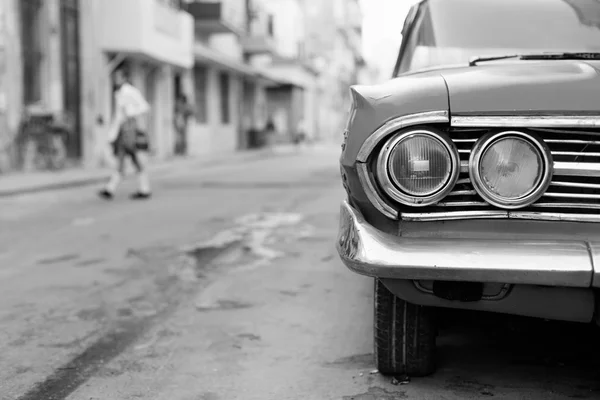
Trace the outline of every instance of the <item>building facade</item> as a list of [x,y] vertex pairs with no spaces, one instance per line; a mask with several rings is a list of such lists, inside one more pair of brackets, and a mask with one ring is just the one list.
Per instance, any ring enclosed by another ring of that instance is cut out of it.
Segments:
[[80,128],[82,123],[81,100],[81,53],[79,25],[80,12],[78,2],[74,0],[3,0],[0,4],[0,129],[0,171],[8,171],[17,168],[30,168],[30,159],[28,155],[31,150],[28,143],[23,142],[20,130],[24,115],[27,111],[35,108],[66,116],[74,133],[69,136],[66,145],[66,150],[70,159],[81,160],[83,153],[83,139]]
[[143,123],[152,140],[154,157],[163,158],[172,154],[174,136],[173,115],[175,96],[183,87],[192,85],[190,74],[192,64],[193,20],[174,0],[129,0],[125,2],[117,0],[3,0],[0,5],[0,121],[3,129],[0,138],[0,170],[5,171],[28,167],[28,143],[20,143],[20,127],[28,110],[41,109],[60,117],[69,124],[70,132],[66,141],[66,149],[69,160],[75,164],[100,165],[113,159],[108,152],[106,133],[112,114],[112,73],[117,66],[125,65],[130,72],[132,83],[142,90],[153,108]]
[[246,0],[199,1],[189,1],[188,10],[195,18],[194,65],[193,71],[194,87],[190,95],[194,104],[194,116],[189,133],[189,153],[195,155],[228,153],[238,150],[248,149],[259,145],[258,133],[263,130],[266,124],[266,86],[273,81],[261,70],[253,67],[246,62],[247,51],[254,52],[268,51],[260,47],[260,39],[267,39],[248,33]]
[[[307,23],[303,0],[252,0],[251,5],[251,10],[262,10],[271,17],[267,23],[259,18],[255,18],[254,23],[256,32],[267,29],[276,38],[272,45],[274,50],[269,53],[256,55],[250,58],[249,62],[258,67],[265,69],[277,82],[269,86],[267,91],[268,119],[274,123],[276,130],[276,141],[288,142],[293,141],[296,135],[301,133],[312,139],[316,138],[320,128],[318,116],[320,97],[318,90],[318,73],[305,51],[306,29]],[[260,15],[259,11],[254,13]]]
[[84,130],[87,134],[84,148],[89,156],[87,160],[94,164],[111,158],[107,153],[106,132],[113,110],[113,74],[116,67],[124,66],[128,70],[132,84],[140,89],[152,108],[142,123],[150,138],[152,156],[162,160],[174,154],[176,133],[174,121],[175,101],[179,94],[189,90],[192,86],[194,20],[183,8],[180,2],[172,0],[79,0],[81,9],[82,66],[84,70],[82,97]]
[[303,0],[308,23],[306,27],[306,54],[317,66],[319,73],[318,85],[320,94],[319,123],[321,127],[320,138],[337,142],[346,122],[347,114],[350,105],[349,86],[360,82],[365,76],[363,71],[365,64],[362,54],[362,14],[358,0],[332,0],[328,1],[314,0]]
[[126,66],[133,84],[141,90],[151,105],[151,111],[142,123],[151,140],[153,158],[162,159],[175,155],[178,131],[175,126],[176,99],[185,96],[193,114],[183,139],[187,155],[200,155],[231,152],[265,145],[264,131],[271,122],[276,126],[275,141],[291,141],[300,132],[318,140],[339,129],[348,85],[354,82],[360,58],[355,47],[360,41],[360,17],[350,6],[355,0],[214,0],[1,0],[0,8],[0,172],[26,167],[27,160],[19,132],[26,112],[37,107],[64,118],[71,128],[65,149],[72,164],[92,166],[105,165],[113,160],[107,141],[107,132],[113,111],[113,73],[117,67]]

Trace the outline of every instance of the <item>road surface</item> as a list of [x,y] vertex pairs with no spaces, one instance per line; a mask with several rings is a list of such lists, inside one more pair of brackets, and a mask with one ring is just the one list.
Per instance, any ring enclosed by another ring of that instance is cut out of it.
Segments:
[[338,149],[320,149],[298,154],[199,170],[177,170],[154,180],[155,198],[146,202],[132,203],[127,197],[134,185],[123,186],[118,198],[108,203],[95,198],[94,187],[0,199],[0,399],[33,400],[149,399],[164,400],[303,399],[383,400],[400,399],[600,399],[600,367],[597,330],[585,326],[456,313],[439,338],[440,370],[433,376],[394,386],[391,379],[372,372],[372,280],[349,272],[339,261],[334,247],[339,202],[343,195],[337,167]]

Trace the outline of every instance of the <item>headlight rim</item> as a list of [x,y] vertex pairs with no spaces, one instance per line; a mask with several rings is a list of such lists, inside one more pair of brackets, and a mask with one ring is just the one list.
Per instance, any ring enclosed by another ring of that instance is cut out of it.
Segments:
[[[550,186],[553,176],[553,160],[551,151],[545,142],[536,135],[530,133],[517,130],[505,130],[499,131],[491,132],[483,136],[476,142],[472,148],[469,160],[469,177],[474,188],[478,195],[485,201],[491,205],[502,209],[511,210],[520,209],[530,206],[541,198]],[[516,137],[527,142],[535,148],[541,157],[543,171],[535,188],[528,193],[527,195],[517,199],[506,199],[491,192],[487,188],[483,183],[480,173],[480,163],[483,156],[488,149],[498,141],[509,137]]]
[[[389,196],[395,201],[401,204],[413,207],[426,207],[437,203],[448,195],[454,188],[459,177],[461,165],[458,149],[449,137],[444,133],[436,129],[429,127],[414,127],[408,129],[399,131],[391,136],[385,143],[377,157],[376,164],[377,169],[376,174],[378,182],[383,192]],[[404,192],[394,184],[389,171],[389,161],[392,150],[403,140],[416,135],[425,135],[441,143],[448,153],[450,160],[451,171],[447,180],[444,186],[434,193],[424,196],[416,196]]]

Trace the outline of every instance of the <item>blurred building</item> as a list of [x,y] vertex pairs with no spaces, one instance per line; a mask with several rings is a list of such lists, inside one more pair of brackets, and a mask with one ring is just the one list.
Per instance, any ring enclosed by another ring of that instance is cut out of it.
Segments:
[[176,97],[192,85],[190,73],[193,63],[194,20],[183,8],[179,0],[79,0],[81,20],[79,25],[81,31],[82,89],[83,132],[89,135],[85,141],[89,162],[96,163],[101,160],[106,149],[106,128],[113,110],[113,72],[116,67],[125,66],[129,72],[131,81],[145,96],[151,106],[151,111],[142,122],[150,137],[153,156],[157,158],[166,158],[174,153],[175,141],[174,113]]
[[196,155],[212,153],[224,153],[257,146],[257,133],[266,123],[266,86],[270,81],[261,71],[247,64],[245,60],[246,49],[244,39],[250,39],[255,42],[255,51],[261,51],[259,44],[269,39],[264,35],[248,34],[246,0],[196,1],[189,1],[188,10],[195,18],[195,40],[193,48],[195,61],[193,71],[193,85],[190,97],[194,105],[195,114],[188,137],[188,153]]
[[[275,140],[284,142],[292,140],[296,134],[302,133],[311,138],[316,137],[321,128],[318,119],[318,109],[321,101],[318,90],[318,73],[307,56],[305,49],[306,43],[306,30],[307,22],[303,0],[248,0],[249,7],[251,32],[269,32],[274,39],[270,44],[272,51],[260,53],[248,54],[248,60],[250,64],[263,69],[274,79],[275,83],[269,85],[267,90],[268,118],[274,123],[277,133]],[[260,16],[269,15],[267,20]]]
[[0,71],[0,109],[2,128],[0,155],[5,170],[19,166],[19,156],[22,152],[18,138],[18,130],[25,110],[32,106],[66,116],[72,131],[67,141],[68,155],[72,161],[96,165],[106,160],[106,130],[113,110],[112,73],[117,66],[127,65],[133,82],[145,94],[153,109],[144,124],[152,139],[155,155],[163,158],[170,154],[174,138],[173,119],[174,100],[177,92],[186,81],[186,75],[193,63],[192,43],[193,39],[193,18],[181,9],[177,0],[1,0],[0,5],[1,56]]
[[321,129],[320,135],[322,139],[338,141],[346,120],[350,103],[349,86],[357,83],[361,80],[371,78],[370,74],[365,75],[363,71],[365,63],[362,53],[362,25],[363,17],[358,0],[303,0],[308,23],[306,27],[306,42],[305,49],[307,56],[315,62],[320,71],[319,85],[320,95],[319,118]]
[[34,105],[65,116],[73,129],[67,144],[69,158],[76,164],[99,165],[109,160],[106,132],[113,112],[113,71],[124,65],[130,72],[132,83],[142,91],[153,108],[143,123],[151,138],[154,158],[166,158],[176,154],[175,101],[183,93],[194,111],[184,141],[187,154],[196,155],[232,152],[264,144],[263,132],[269,121],[273,122],[278,133],[276,141],[290,141],[299,130],[314,138],[336,137],[345,117],[349,85],[357,81],[362,59],[360,55],[361,17],[356,0],[0,0],[0,172],[19,166],[21,151],[18,132],[25,110]]
[[79,128],[83,123],[81,80],[83,65],[79,34],[80,16],[79,3],[74,0],[1,0],[0,5],[0,171],[9,170],[23,163],[24,143],[20,142],[19,129],[25,109],[34,106],[53,112],[67,114],[76,133],[70,137],[67,143],[69,158],[77,160],[82,158],[84,138]]

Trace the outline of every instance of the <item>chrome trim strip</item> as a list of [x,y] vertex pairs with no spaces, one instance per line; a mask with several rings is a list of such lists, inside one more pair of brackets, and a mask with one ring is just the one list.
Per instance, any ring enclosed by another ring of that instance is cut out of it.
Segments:
[[345,200],[340,207],[340,222],[336,245],[337,250],[346,267],[359,274],[386,279],[468,281],[513,284],[523,284],[587,288],[591,287],[594,273],[594,260],[587,243],[580,241],[474,239],[468,240],[449,238],[410,238],[383,233],[367,223],[361,213],[352,207]]
[[554,175],[569,176],[594,177],[600,177],[600,163],[593,163],[571,162],[554,162]]
[[474,210],[472,211],[435,212],[427,213],[402,213],[400,218],[404,221],[411,222],[416,222],[418,221],[423,222],[444,221],[468,219],[506,219],[508,214],[506,211],[495,210],[491,211],[492,210],[480,211]]
[[[600,152],[586,152],[566,151],[551,151],[551,154],[557,156],[567,156],[588,157],[600,157]],[[469,154],[471,153],[471,149],[460,149],[458,150],[460,154]],[[545,140],[544,142],[548,143],[549,141]]]
[[[481,299],[488,301],[497,301],[502,299],[506,297],[510,291],[513,285],[507,284],[502,285],[498,294],[490,296],[483,295]],[[423,281],[412,281],[415,287],[422,292],[428,294],[434,294],[433,290],[428,289],[424,287],[421,283]]]
[[356,161],[361,162],[366,162],[373,150],[381,140],[385,139],[389,135],[401,129],[411,126],[425,124],[448,123],[450,120],[448,111],[433,111],[427,112],[406,115],[390,120],[379,128],[366,139],[358,153]]
[[542,196],[544,197],[557,198],[570,199],[568,198],[575,199],[585,199],[596,200],[600,199],[600,195],[596,194],[580,193],[563,193],[547,192]]
[[555,133],[562,134],[579,134],[584,135],[599,136],[600,134],[599,132],[595,131],[585,131],[573,130],[569,130],[565,128],[559,129],[547,128],[529,127],[530,130],[541,132]]
[[455,143],[473,143],[477,141],[477,139],[454,139],[453,137],[452,141]]
[[600,141],[588,140],[565,139],[545,139],[546,144],[547,143],[560,144],[575,144],[594,145],[600,145]]
[[[426,130],[422,129],[415,129],[399,133],[386,143],[383,149],[379,154],[377,158],[377,180],[383,191],[396,201],[402,204],[414,207],[424,207],[434,204],[444,198],[454,187],[459,176],[460,170],[460,157],[455,145],[451,141],[444,133],[431,129]],[[441,188],[434,192],[421,196],[409,194],[401,190],[397,182],[393,182],[394,178],[393,174],[389,169],[389,159],[395,147],[403,140],[415,135],[426,136],[437,141],[446,148],[450,161],[450,169],[448,179]]]
[[584,156],[591,157],[600,157],[600,153],[598,152],[585,152],[565,151],[552,151],[552,154],[558,156],[571,156],[586,157]]
[[[468,173],[469,171],[469,161],[461,160],[460,174],[461,173]],[[470,177],[469,180],[470,182]]]
[[441,202],[437,204],[436,205],[436,206],[443,207],[470,207],[468,206],[476,207],[480,207],[491,206],[487,203],[482,201],[451,201],[449,202]]
[[553,181],[552,183],[551,181],[551,186],[559,187],[574,188],[595,189],[600,189],[600,184],[586,183],[571,182]]
[[452,127],[485,127],[508,128],[515,128],[519,127],[524,128],[528,127],[543,128],[593,128],[600,127],[600,115],[596,116],[592,115],[559,115],[555,116],[545,115],[539,116],[452,116],[450,123]]
[[363,163],[357,163],[357,171],[360,182],[368,198],[375,208],[388,218],[395,219],[397,220],[399,216],[398,211],[393,208],[388,204],[385,201],[379,194],[372,181],[369,176],[368,168],[367,164]]
[[600,209],[600,203],[570,203],[564,202],[558,203],[549,203],[537,202],[529,207],[536,208],[559,208],[582,209],[589,209],[596,210]]
[[421,213],[402,213],[401,217],[403,221],[420,222],[449,221],[453,220],[476,219],[522,219],[544,221],[558,221],[600,223],[600,215],[594,214],[551,213],[547,212],[516,212],[489,210],[483,210],[481,211],[461,211],[443,212]]
[[474,190],[457,190],[459,191],[454,191],[450,192],[447,196],[464,196],[475,195],[478,193]]
[[[524,132],[507,130],[509,131],[495,132],[482,136],[473,147],[469,161],[469,174],[473,187],[482,198],[487,202],[501,209],[517,209],[525,207],[537,201],[546,191],[552,179],[553,173],[553,160],[550,150],[541,138]],[[505,137],[515,137],[527,142],[536,148],[544,172],[539,176],[533,187],[525,194],[516,198],[508,198],[497,195],[490,190],[480,175],[480,169],[479,167],[481,159],[486,150]]]
[[514,213],[509,213],[509,218],[514,219],[541,220],[539,221],[556,221],[579,222],[600,222],[600,215],[594,214],[582,214],[560,213],[536,212],[518,212]]

